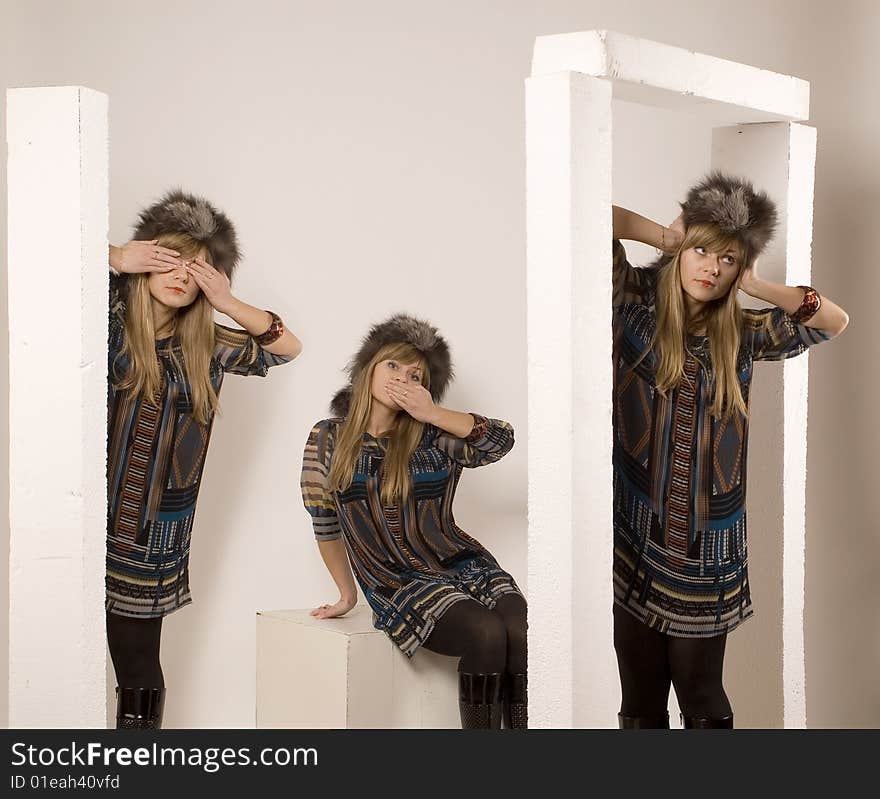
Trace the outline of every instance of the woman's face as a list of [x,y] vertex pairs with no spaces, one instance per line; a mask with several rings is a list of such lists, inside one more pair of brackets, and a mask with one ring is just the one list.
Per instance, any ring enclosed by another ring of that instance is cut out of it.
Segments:
[[713,252],[702,246],[697,246],[682,250],[680,258],[680,276],[682,287],[688,296],[698,303],[705,303],[725,297],[739,276],[741,265],[741,255],[732,247],[723,252]]
[[423,371],[420,363],[406,363],[393,359],[378,361],[374,368],[371,385],[371,393],[374,401],[394,411],[401,409],[389,397],[385,389],[386,384],[395,383],[402,385],[421,385]]
[[[167,272],[152,272],[148,278],[148,285],[151,296],[156,301],[169,308],[178,309],[187,307],[193,303],[200,292],[198,285],[184,267],[179,267]],[[199,257],[205,258],[206,253],[203,249],[199,254]],[[188,259],[184,259],[184,263],[192,263]]]

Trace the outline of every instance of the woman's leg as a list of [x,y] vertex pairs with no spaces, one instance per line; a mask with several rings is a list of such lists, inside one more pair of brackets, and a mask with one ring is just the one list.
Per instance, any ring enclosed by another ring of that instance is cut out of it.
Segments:
[[164,681],[159,658],[162,618],[148,619],[138,619],[107,613],[107,632],[108,644],[117,679],[117,728],[159,728],[161,724],[164,701]]
[[669,658],[672,680],[682,713],[684,727],[712,727],[731,728],[733,719],[732,710],[722,682],[726,634],[709,638],[669,638]]
[[668,697],[671,680],[667,648],[669,637],[652,629],[615,603],[613,608],[614,630],[614,640],[622,691],[622,702],[619,717],[620,728],[668,728]]
[[107,613],[107,635],[109,648],[118,684],[125,687],[137,687],[164,688],[164,681],[159,658],[162,618],[138,619]]
[[439,620],[424,645],[426,649],[449,656],[459,657],[459,706],[463,728],[500,728],[502,715],[501,694],[503,673],[507,657],[507,631],[502,617],[475,600],[467,599],[453,604]]
[[506,631],[507,647],[506,670],[510,673],[527,673],[527,605],[525,600],[521,595],[510,593],[501,596],[497,601],[494,610],[503,620]]
[[445,655],[459,657],[459,672],[474,674],[503,673],[507,657],[507,631],[502,618],[475,600],[469,599],[454,603],[439,620],[424,645],[426,649]]
[[499,598],[494,609],[504,620],[507,633],[507,660],[503,690],[503,712],[504,726],[509,729],[528,729],[527,702],[527,605],[525,600],[520,594],[508,593]]

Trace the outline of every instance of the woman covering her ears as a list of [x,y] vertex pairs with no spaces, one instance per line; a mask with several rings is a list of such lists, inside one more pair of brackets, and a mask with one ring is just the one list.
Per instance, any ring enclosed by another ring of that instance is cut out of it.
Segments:
[[[161,727],[165,688],[159,657],[162,617],[191,602],[188,566],[191,533],[203,466],[224,374],[265,376],[270,367],[293,360],[302,346],[277,315],[244,303],[230,292],[230,279],[240,256],[235,231],[228,217],[205,200],[177,190],[141,212],[132,241],[121,248],[110,246],[111,283],[109,320],[108,451],[108,499],[106,601],[108,643],[117,678],[117,728]],[[214,323],[214,310],[224,313],[245,329],[234,329]]]
[[304,504],[311,516],[321,555],[339,590],[340,600],[312,611],[319,619],[339,616],[354,608],[357,598],[352,569],[374,614],[374,626],[386,633],[400,650],[410,657],[421,647],[459,658],[460,715],[463,728],[501,728],[502,720],[508,728],[526,728],[526,602],[513,579],[480,543],[456,526],[452,505],[462,469],[495,463],[514,445],[513,428],[505,421],[449,410],[438,405],[452,376],[448,345],[433,326],[412,317],[399,314],[372,328],[349,367],[351,383],[336,394],[330,406],[334,416],[314,424],[305,446],[301,483]]
[[[690,190],[679,217],[668,229],[622,208],[613,208],[614,390],[614,638],[622,687],[621,728],[668,728],[669,683],[675,687],[685,728],[733,727],[733,713],[721,682],[726,635],[752,614],[747,568],[745,485],[750,389],[754,361],[787,359],[841,333],[849,322],[845,312],[813,288],[778,285],[760,277],[756,262],[773,233],[777,213],[770,199],[743,180],[714,172]],[[631,267],[619,239],[636,239],[666,252],[651,268]],[[737,299],[738,290],[772,306],[761,310],[741,309]]]

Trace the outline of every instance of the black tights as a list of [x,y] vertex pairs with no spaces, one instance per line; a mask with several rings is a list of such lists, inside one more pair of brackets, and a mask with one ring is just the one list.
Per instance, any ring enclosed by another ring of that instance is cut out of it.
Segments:
[[634,717],[657,717],[666,713],[670,684],[674,686],[681,711],[684,716],[704,718],[723,718],[732,714],[731,707],[722,685],[723,661],[727,634],[708,638],[685,638],[669,636],[652,629],[615,603],[614,608],[614,640],[622,689],[621,714]]
[[160,641],[162,617],[143,619],[126,617],[107,612],[107,638],[119,688],[164,688],[164,680],[159,659]]
[[454,604],[440,619],[424,644],[425,648],[443,655],[461,657],[458,669],[462,673],[483,674],[500,673],[506,670],[510,673],[527,673],[527,608],[525,600],[518,594],[504,594],[492,610],[475,600],[460,601]]

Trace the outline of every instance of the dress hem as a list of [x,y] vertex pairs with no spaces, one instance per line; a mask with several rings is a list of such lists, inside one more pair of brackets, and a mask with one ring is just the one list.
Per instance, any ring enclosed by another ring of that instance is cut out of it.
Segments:
[[116,600],[105,601],[105,611],[112,614],[122,616],[129,618],[148,619],[162,618],[192,603],[192,598],[188,595],[184,600],[167,608],[161,609],[157,612],[146,613],[133,611],[131,606],[121,604]]
[[[632,606],[623,602],[615,595],[614,604],[622,608],[648,627],[671,637],[684,638],[709,638],[728,634],[753,616],[754,612],[751,607],[744,609],[743,616],[735,619],[728,623],[717,626],[710,630],[707,626],[704,633],[690,629],[679,622],[661,614],[644,607],[645,613],[641,614]],[[647,614],[652,614],[666,622],[670,626],[661,630],[646,622],[645,618]]]

